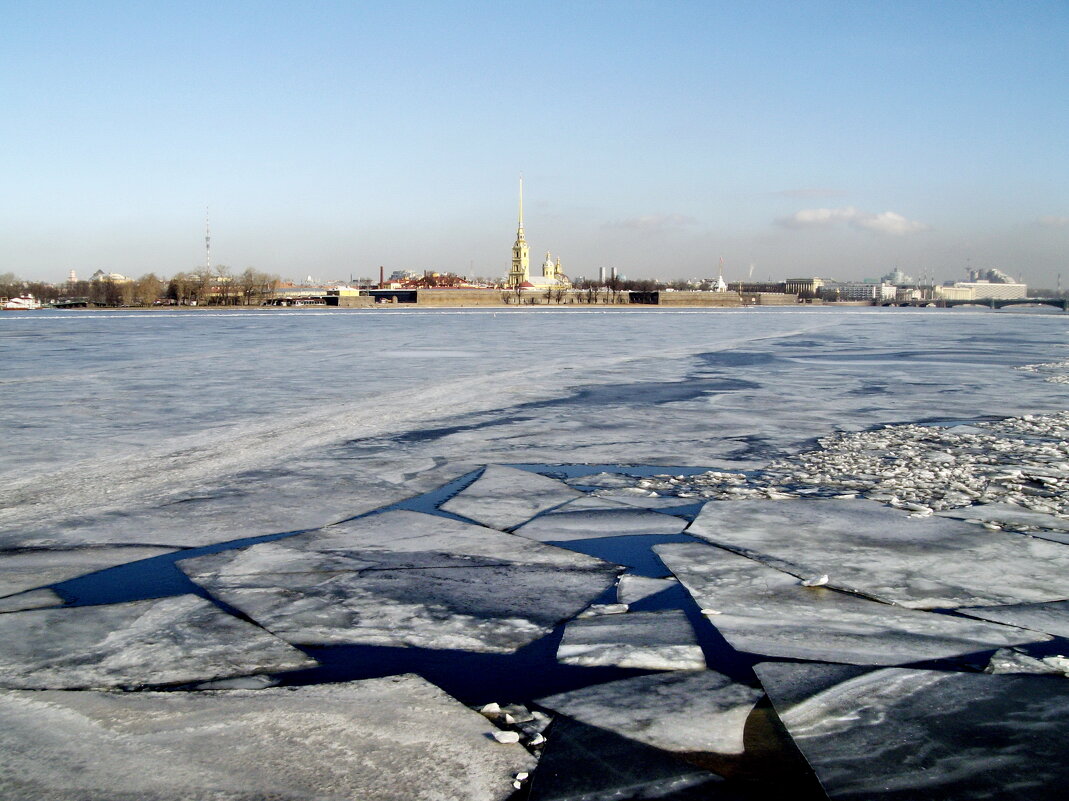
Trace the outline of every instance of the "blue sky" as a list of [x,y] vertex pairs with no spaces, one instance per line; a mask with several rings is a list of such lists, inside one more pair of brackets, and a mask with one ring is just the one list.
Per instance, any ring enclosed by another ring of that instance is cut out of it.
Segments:
[[166,275],[202,264],[205,207],[213,220],[213,262],[320,280],[377,275],[378,268],[505,274],[515,229],[517,175],[525,174],[526,235],[535,255],[551,250],[572,277],[614,265],[628,277],[714,276],[722,255],[728,279],[803,275],[853,279],[878,276],[897,266],[910,274],[960,279],[966,268],[998,267],[1035,285],[1052,286],[1069,259],[1069,2],[512,2],[365,3],[355,2],[67,3],[0,0],[0,150],[6,191],[0,195],[0,270],[31,279],[62,280],[72,267],[85,276],[100,267],[136,276],[151,271]]

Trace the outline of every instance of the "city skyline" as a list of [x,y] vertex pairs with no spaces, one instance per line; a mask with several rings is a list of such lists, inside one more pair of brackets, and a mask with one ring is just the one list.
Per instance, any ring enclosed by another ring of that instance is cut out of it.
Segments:
[[127,3],[52,3],[9,6],[2,86],[8,114],[1,132],[8,189],[0,208],[1,270],[28,280],[62,281],[70,270],[173,274],[204,265],[204,208],[212,210],[212,263],[319,279],[377,275],[379,267],[504,277],[514,236],[516,177],[525,174],[527,234],[533,252],[559,253],[565,274],[590,277],[611,266],[632,278],[715,278],[721,256],[728,281],[814,275],[857,281],[894,270],[946,280],[963,278],[966,269],[998,268],[1034,286],[1055,286],[1069,245],[1068,92],[1064,85],[1069,7],[1059,2],[946,4],[906,3],[700,3],[392,4],[388,9],[330,1],[302,8],[273,3],[179,3],[163,9]]

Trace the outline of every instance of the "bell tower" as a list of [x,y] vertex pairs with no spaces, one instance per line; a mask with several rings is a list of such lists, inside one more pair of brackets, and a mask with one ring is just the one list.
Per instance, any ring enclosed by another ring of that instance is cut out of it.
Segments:
[[529,248],[525,239],[523,221],[523,179],[521,174],[519,181],[519,208],[517,238],[512,250],[512,260],[507,282],[509,287],[516,287],[529,280]]

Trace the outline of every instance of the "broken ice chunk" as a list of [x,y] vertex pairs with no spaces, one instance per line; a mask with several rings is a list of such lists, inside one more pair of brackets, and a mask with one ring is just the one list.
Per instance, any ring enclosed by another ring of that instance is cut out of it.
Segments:
[[705,667],[705,659],[691,626],[684,613],[676,609],[662,612],[635,612],[626,614],[579,619],[568,624],[557,653],[558,660],[567,664],[590,666],[610,665],[625,668],[672,670],[699,669]]
[[533,771],[535,760],[523,747],[497,745],[489,736],[487,721],[418,676],[407,675],[361,681],[275,689],[186,692],[0,692],[0,747],[4,755],[4,797],[13,801],[47,798],[127,799],[359,799],[369,801],[428,798],[504,801],[512,792],[511,783],[516,773]]
[[662,511],[667,514],[673,513],[672,509],[692,506],[701,501],[692,493],[676,496],[663,496],[651,491],[638,488],[632,489],[620,489],[598,490],[595,496],[636,507]]
[[557,716],[532,782],[530,801],[613,801],[627,799],[681,798],[721,799],[723,778],[697,767],[678,756],[600,727],[592,726],[565,716]]
[[820,587],[802,587],[793,576],[732,552],[701,544],[682,543],[657,545],[654,549],[703,609],[721,612],[709,620],[733,647],[741,651],[765,655],[856,664],[898,664],[970,653],[1018,643],[1047,640],[1046,635],[1015,628],[888,605]]
[[583,495],[580,491],[572,488],[560,481],[520,469],[490,464],[475,482],[440,507],[444,510],[468,518],[493,528],[506,529],[521,524],[536,514]]
[[592,509],[588,498],[565,505],[556,510],[539,516],[515,530],[515,534],[542,542],[565,541],[632,535],[671,535],[681,533],[687,524],[683,519],[660,513],[613,502],[600,502],[600,508]]
[[993,654],[984,670],[985,673],[994,674],[1014,673],[1055,674],[1062,675],[1064,671],[1041,660],[1030,656],[1015,649],[1005,648],[998,650]]
[[585,486],[603,488],[625,488],[634,486],[638,480],[634,477],[618,473],[601,472],[567,479],[566,483],[572,486]]
[[841,666],[763,663],[755,669],[783,723],[832,799],[983,799],[1059,798],[1069,780],[1069,765],[1064,758],[1064,745],[1069,733],[1069,683],[1059,676],[999,675],[890,668],[868,672]]
[[192,579],[285,640],[299,644],[350,643],[509,653],[548,633],[561,621],[571,618],[613,584],[620,566],[492,529],[416,512],[396,511],[365,517],[280,541],[181,561],[179,565]]
[[317,662],[267,632],[226,613],[208,601],[193,595],[108,605],[43,609],[0,615],[0,638],[6,645],[0,653],[0,683],[2,687],[35,689],[100,688],[185,683],[256,673],[285,671],[316,666]]
[[907,607],[932,608],[1061,600],[1069,596],[1069,548],[1047,541],[1004,532],[982,532],[966,523],[937,517],[911,519],[903,512],[866,500],[710,501],[686,532],[804,578],[829,573],[829,586]]
[[737,683],[716,671],[700,670],[645,675],[593,686],[540,699],[539,704],[557,712],[658,748],[679,752],[714,752],[724,754],[735,754],[743,752],[743,732],[747,718],[763,691]]
[[678,581],[671,579],[652,578],[630,574],[626,574],[620,577],[617,588],[617,599],[619,603],[632,604],[678,585]]
[[629,608],[627,604],[618,603],[616,604],[593,604],[578,615],[579,618],[585,618],[603,615],[613,615],[627,613]]

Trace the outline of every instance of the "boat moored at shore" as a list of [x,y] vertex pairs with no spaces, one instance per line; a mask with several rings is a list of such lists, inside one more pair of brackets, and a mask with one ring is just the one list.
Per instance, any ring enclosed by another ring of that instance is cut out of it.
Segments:
[[34,310],[43,308],[40,302],[31,294],[27,293],[10,299],[3,299],[0,307],[4,310]]

